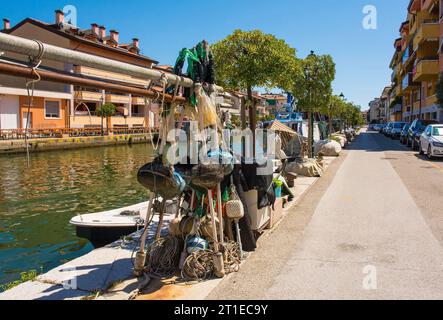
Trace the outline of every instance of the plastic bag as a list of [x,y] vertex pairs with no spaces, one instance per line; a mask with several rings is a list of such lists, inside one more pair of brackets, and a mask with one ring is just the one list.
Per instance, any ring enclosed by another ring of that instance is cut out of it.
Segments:
[[209,96],[204,93],[198,96],[198,110],[199,114],[203,114],[203,124],[205,128],[209,127],[210,126],[216,126],[218,123],[218,118],[215,105],[213,103]]

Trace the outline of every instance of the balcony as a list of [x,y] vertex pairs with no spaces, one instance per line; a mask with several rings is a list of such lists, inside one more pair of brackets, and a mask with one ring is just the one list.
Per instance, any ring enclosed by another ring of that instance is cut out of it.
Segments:
[[419,110],[420,108],[421,102],[419,101],[415,101],[417,102],[414,102],[413,107],[414,112],[415,110]]
[[145,99],[141,97],[132,97],[132,105],[145,105]]
[[417,88],[420,85],[416,83],[415,83],[413,79],[413,73],[411,72],[407,74],[406,74],[402,82],[402,89],[404,93],[408,93],[413,89]]
[[425,0],[423,4],[422,3],[422,8],[423,10],[427,10],[428,12],[432,12],[433,8],[439,4],[439,0]]
[[82,101],[87,101],[98,102],[102,101],[102,93],[98,92],[82,91],[75,91],[74,96],[75,100]]
[[438,21],[436,20],[430,20],[428,21],[423,23],[419,29],[418,30],[414,38],[413,43],[413,47],[416,48],[424,42],[427,41],[439,41],[440,33],[440,26]]
[[396,82],[397,78],[397,72],[398,66],[395,66],[393,69],[393,71],[391,75],[391,82],[394,83]]
[[432,95],[432,96],[427,97],[425,101],[425,105],[426,107],[433,106],[437,104],[438,104],[437,97],[436,95]]
[[106,103],[123,104],[130,104],[131,102],[131,100],[129,96],[113,94],[106,94]]
[[96,78],[99,78],[112,81],[116,81],[121,82],[143,86],[150,86],[150,80],[147,80],[133,77],[128,75],[112,72],[101,70],[83,66],[74,66],[74,72],[78,74]]
[[414,74],[413,81],[415,82],[419,82],[431,80],[437,78],[439,73],[439,59],[437,58],[426,58],[420,61],[419,61],[417,65],[415,66],[413,74]]

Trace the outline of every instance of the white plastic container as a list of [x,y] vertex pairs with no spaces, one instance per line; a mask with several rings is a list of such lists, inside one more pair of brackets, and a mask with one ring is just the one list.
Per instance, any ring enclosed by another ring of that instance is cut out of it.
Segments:
[[258,201],[258,194],[257,190],[252,190],[245,193],[245,197],[247,202],[248,209],[248,213],[250,217],[252,230],[256,231],[261,230],[270,222],[271,216],[271,209],[269,206],[259,210],[257,205]]

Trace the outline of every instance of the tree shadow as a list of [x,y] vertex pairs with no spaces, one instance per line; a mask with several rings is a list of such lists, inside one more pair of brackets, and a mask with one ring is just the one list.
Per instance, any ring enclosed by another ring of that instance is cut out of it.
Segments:
[[381,152],[391,151],[396,152],[410,152],[413,150],[400,143],[398,139],[395,140],[385,136],[377,132],[362,132],[352,143],[348,145],[345,149],[351,151]]

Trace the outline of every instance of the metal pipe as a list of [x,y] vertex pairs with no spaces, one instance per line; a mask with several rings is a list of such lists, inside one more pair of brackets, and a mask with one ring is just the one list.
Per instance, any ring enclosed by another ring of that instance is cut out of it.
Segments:
[[[89,79],[85,77],[81,77],[39,69],[38,72],[42,79],[43,80],[53,82],[69,84],[85,87],[107,90],[118,93],[132,94],[150,98],[154,98],[158,97],[160,93],[156,91],[144,89],[101,81],[94,79]],[[0,73],[3,74],[31,79],[37,78],[35,75],[30,68],[14,64],[4,63],[0,62]],[[177,96],[175,99],[176,102],[183,102],[187,100],[183,97]],[[166,94],[165,97],[165,101],[170,102],[173,100],[173,96]]]
[[[150,80],[157,82],[161,80],[164,75],[169,85],[173,85],[177,83],[184,87],[191,88],[194,84],[192,80],[188,78],[182,77],[169,73],[162,72],[145,67],[137,66],[122,62],[76,51],[58,47],[44,43],[44,52],[43,59],[52,60],[64,63],[68,63],[95,68],[111,72],[115,72]],[[0,33],[0,50],[17,53],[31,57],[36,57],[41,53],[39,44],[35,41],[7,34]],[[223,88],[217,87],[217,91],[223,91]]]

